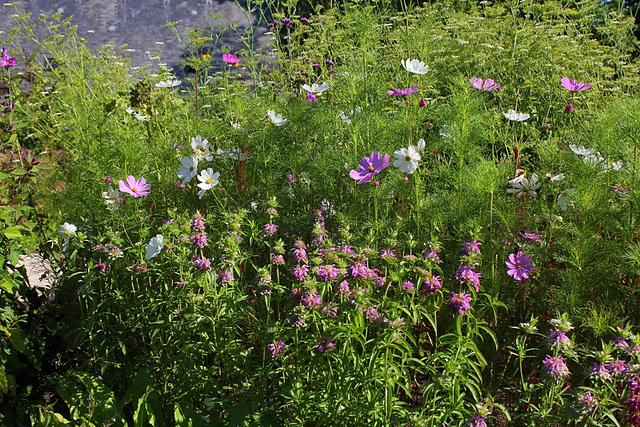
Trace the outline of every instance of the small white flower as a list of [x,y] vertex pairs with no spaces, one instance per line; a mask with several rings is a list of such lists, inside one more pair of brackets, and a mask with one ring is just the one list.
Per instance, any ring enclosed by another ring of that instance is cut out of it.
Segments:
[[521,122],[526,120],[530,118],[530,115],[526,113],[518,113],[514,110],[510,109],[507,113],[503,113],[503,114],[508,120],[515,121],[519,121]]
[[588,149],[581,145],[579,146],[572,144],[568,146],[575,154],[583,156],[587,156],[591,155],[595,153],[595,149]]
[[235,130],[239,130],[241,129],[241,125],[237,122],[230,122],[231,127],[235,129]]
[[306,84],[302,86],[303,89],[310,93],[315,94],[320,94],[329,89],[330,86],[326,82],[319,85],[315,83],[314,83],[310,86]]
[[418,152],[422,152],[424,151],[426,147],[426,143],[424,139],[422,138],[420,139],[419,139],[416,146],[411,146]]
[[194,138],[191,138],[191,146],[197,156],[198,160],[205,160],[210,161],[214,158],[210,151],[210,147],[209,143],[207,139],[203,139],[199,135]]
[[102,193],[102,197],[104,198],[107,205],[107,209],[112,210],[116,210],[122,201],[121,193],[116,189],[112,188],[108,188],[105,192]]
[[225,160],[235,160],[246,161],[247,157],[245,153],[242,152],[240,148],[236,147],[230,149],[217,149],[217,155],[221,158]]
[[67,241],[72,237],[76,235],[77,227],[73,224],[65,222],[60,228],[59,233],[64,240]]
[[360,107],[356,107],[354,111],[354,109],[349,109],[347,113],[343,111],[342,111],[338,114],[342,121],[349,125],[353,124],[352,123],[352,119],[356,112],[357,114],[361,113],[361,111]]
[[557,175],[553,175],[550,173],[548,173],[545,175],[548,180],[552,182],[556,181],[560,181],[565,179],[565,177],[564,173],[561,173]]
[[280,126],[284,125],[287,121],[287,119],[282,116],[283,115],[277,114],[272,110],[268,110],[267,112],[267,116],[269,120],[275,124],[276,126]]
[[190,157],[185,157],[181,160],[182,165],[178,172],[177,176],[181,179],[183,183],[187,183],[191,181],[198,173],[198,157],[199,156],[195,155]]
[[169,80],[163,81],[158,82],[154,85],[159,88],[167,88],[179,86],[182,82],[180,80],[176,80],[168,79]]
[[130,107],[129,106],[126,110],[127,113],[131,115],[135,113],[135,110],[134,110]]
[[146,121],[148,120],[146,116],[142,115],[141,112],[135,112],[134,115],[136,118],[137,119],[141,121]]
[[536,195],[535,189],[536,190],[541,187],[541,183],[538,179],[537,174],[533,173],[528,180],[525,175],[526,174],[522,174],[513,179],[509,181],[513,188],[507,190],[507,192],[512,193],[516,196],[521,197],[528,193],[532,197]]
[[606,169],[606,162],[605,162],[603,157],[592,154],[588,154],[590,155],[585,155],[583,158],[583,162],[591,166],[596,166],[600,164],[602,165],[603,169]]
[[150,242],[147,244],[145,249],[146,253],[145,255],[146,259],[152,259],[160,253],[164,246],[163,239],[163,235],[157,234],[155,237],[151,238]]
[[429,68],[424,62],[417,59],[407,59],[405,62],[404,58],[401,62],[403,67],[408,71],[412,73],[421,75],[426,74],[429,70]]
[[603,162],[602,166],[603,170],[611,170],[618,171],[622,170],[624,165],[622,161],[618,161],[616,162]]
[[402,173],[412,174],[418,167],[418,161],[422,159],[420,155],[413,146],[406,148],[402,148],[394,152],[394,155],[396,159],[392,164],[399,169]]
[[197,186],[201,189],[198,193],[199,198],[201,199],[207,190],[211,189],[219,183],[218,179],[220,175],[218,172],[214,173],[212,167],[202,171],[197,177],[200,182]]
[[557,198],[556,202],[558,207],[562,210],[565,211],[568,207],[573,206],[574,206],[575,202],[570,196],[572,194],[576,192],[576,190],[574,189],[568,189],[561,191]]

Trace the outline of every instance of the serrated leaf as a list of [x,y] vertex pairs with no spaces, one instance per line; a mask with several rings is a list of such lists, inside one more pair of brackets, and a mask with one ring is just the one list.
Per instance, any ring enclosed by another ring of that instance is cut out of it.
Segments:
[[22,237],[22,234],[20,230],[21,226],[11,226],[13,227],[9,227],[4,230],[3,229],[3,233],[7,238],[11,239],[18,238]]

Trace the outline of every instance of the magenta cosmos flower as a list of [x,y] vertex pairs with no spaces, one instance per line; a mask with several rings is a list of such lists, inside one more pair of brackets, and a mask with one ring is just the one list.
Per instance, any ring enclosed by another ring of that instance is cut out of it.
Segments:
[[476,89],[488,91],[492,91],[501,87],[502,86],[491,79],[487,79],[483,81],[483,79],[474,76],[469,80],[473,87]]
[[577,92],[583,91],[588,89],[592,87],[592,86],[584,82],[577,82],[577,80],[571,80],[570,81],[568,77],[562,77],[561,82],[563,87],[570,91]]
[[409,95],[420,91],[420,89],[418,89],[418,85],[416,84],[410,88],[389,90],[386,92],[389,94],[398,97]]
[[222,58],[223,60],[223,62],[236,66],[238,66],[239,62],[239,58],[236,55],[232,54],[228,54],[224,53]]
[[0,65],[3,67],[8,67],[15,66],[16,64],[14,57],[7,55],[6,54],[6,46],[3,46],[2,51],[0,55]]
[[515,280],[520,281],[529,278],[529,274],[533,269],[532,262],[532,258],[526,255],[521,251],[516,252],[509,255],[509,260],[504,263],[509,267],[508,274],[514,278]]
[[380,152],[374,152],[368,157],[363,157],[358,165],[360,170],[351,170],[349,174],[350,177],[357,180],[357,184],[360,185],[366,182],[370,182],[373,176],[381,172],[382,170],[390,165],[390,157],[387,153],[383,156]]
[[140,179],[136,180],[134,176],[128,176],[125,182],[121,180],[119,182],[119,188],[121,192],[129,194],[135,197],[139,197],[144,196],[149,194],[150,184],[147,184],[145,178],[141,177]]

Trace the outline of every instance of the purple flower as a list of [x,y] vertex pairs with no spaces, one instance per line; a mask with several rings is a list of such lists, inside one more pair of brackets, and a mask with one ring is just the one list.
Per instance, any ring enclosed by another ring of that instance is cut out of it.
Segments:
[[200,256],[192,258],[192,261],[198,270],[207,270],[211,267],[211,263],[209,259],[205,257],[201,257]]
[[194,246],[199,247],[201,247],[206,246],[207,242],[207,233],[203,232],[201,233],[195,234],[190,237],[190,239]]
[[297,248],[292,248],[292,255],[294,260],[306,262],[307,260],[307,256],[305,248],[301,247]]
[[316,96],[312,93],[307,93],[308,102],[309,101],[313,103],[317,103],[318,101]]
[[234,280],[233,275],[230,269],[227,269],[220,271],[218,275],[219,281],[222,283],[229,283],[233,281]]
[[300,22],[307,24],[309,23],[309,19],[305,17],[301,17],[300,20]]
[[478,413],[474,413],[474,414],[470,419],[465,422],[465,426],[466,425],[470,427],[487,427],[486,420],[488,418],[480,416]]
[[524,254],[522,251],[518,251],[517,254],[513,254],[513,253],[509,255],[509,260],[505,262],[508,268],[508,275],[512,276],[515,280],[520,281],[529,278],[529,274],[533,269],[532,263],[532,258]]
[[310,309],[319,307],[322,303],[322,299],[320,295],[318,295],[315,290],[310,292],[305,292],[300,299],[301,302],[305,307]]
[[106,268],[106,264],[104,263],[96,263],[94,267],[95,270],[100,272],[104,272]]
[[625,418],[626,424],[633,426],[640,426],[640,377],[630,378],[629,381],[630,386],[627,395],[627,400],[624,405],[627,406],[627,412]]
[[412,88],[400,89],[388,90],[387,93],[394,96],[399,97],[413,94],[420,91],[420,89],[418,89],[418,85],[417,84],[411,87]]
[[6,46],[3,46],[1,55],[0,56],[0,65],[3,67],[8,67],[15,66],[16,64],[14,57],[7,55],[6,54]]
[[418,107],[422,107],[426,106],[426,102],[424,98],[421,98],[418,105],[420,106]]
[[237,56],[233,54],[228,54],[224,53],[222,57],[223,62],[234,65],[234,66],[238,66],[239,62],[239,60]]
[[555,329],[551,329],[549,333],[544,342],[552,350],[556,350],[563,352],[569,350],[572,346],[571,339],[567,336],[565,332]]
[[442,288],[441,277],[439,276],[433,276],[430,278],[424,278],[423,281],[423,286],[422,290],[430,294],[434,293]]
[[110,184],[112,182],[112,178],[110,176],[106,176],[108,177],[105,177],[105,183]]
[[541,242],[542,240],[542,236],[536,234],[530,231],[526,230],[524,231],[520,231],[519,233],[523,238],[536,242]]
[[408,280],[404,280],[402,284],[402,288],[405,290],[409,291],[413,291],[415,288],[415,287],[414,283]]
[[328,59],[325,62],[327,65],[334,66],[335,64],[332,60]]
[[557,380],[569,375],[569,370],[565,362],[565,358],[559,355],[557,356],[553,356],[547,355],[542,363],[543,365],[542,369],[547,375]]
[[275,265],[284,265],[285,263],[285,261],[283,255],[279,254],[276,254],[272,253],[271,256],[271,263]]
[[336,279],[340,273],[340,271],[333,263],[328,265],[322,265],[318,267],[317,274],[318,277],[326,281],[331,281]]
[[128,176],[126,179],[126,183],[120,179],[119,183],[119,187],[120,191],[131,195],[136,198],[139,197],[144,196],[149,194],[150,184],[147,184],[145,178],[141,177],[140,179],[136,180],[134,176]]
[[449,300],[447,304],[448,308],[452,311],[453,315],[459,314],[463,315],[471,308],[470,304],[472,300],[472,296],[470,294],[460,293],[454,293],[452,292],[449,296]]
[[381,252],[381,258],[386,259],[391,259],[395,258],[395,253],[394,255],[393,249],[383,249]]
[[483,79],[474,76],[469,80],[473,87],[480,90],[491,91],[495,90],[500,88],[502,86],[491,79],[486,79],[483,83]]
[[476,252],[479,256],[481,253],[479,247],[481,243],[474,240],[475,241],[466,241],[462,244],[462,248],[460,254],[466,256],[470,255],[471,252]]
[[371,305],[363,310],[363,314],[369,319],[371,323],[379,323],[385,320],[381,314],[377,311],[377,305]]
[[594,377],[596,380],[605,381],[609,380],[612,377],[607,367],[607,364],[603,363],[593,363],[591,367],[589,368],[590,376]]
[[276,234],[278,227],[276,224],[269,223],[264,225],[264,233],[268,235],[272,235]]
[[371,181],[372,177],[377,174],[390,165],[390,157],[387,153],[383,156],[380,152],[374,152],[368,157],[363,157],[358,165],[359,170],[350,170],[349,177],[356,180],[358,185]]
[[565,107],[565,111],[570,112],[572,112],[574,109],[574,105],[571,103],[569,104]]
[[476,272],[474,266],[461,265],[459,269],[454,274],[455,278],[461,282],[473,287],[479,293],[480,281],[481,273]]
[[281,355],[286,347],[286,345],[281,339],[277,339],[275,343],[271,343],[267,345],[267,347],[272,353],[272,358],[275,358]]
[[309,272],[309,267],[306,265],[298,265],[292,268],[294,278],[299,281],[304,281]]
[[584,82],[577,82],[577,80],[571,80],[570,81],[568,77],[564,77],[561,79],[561,83],[563,87],[570,91],[577,92],[583,91],[588,89],[592,87],[592,86]]
[[336,345],[332,342],[331,341],[331,337],[323,337],[316,345],[315,347],[317,351],[321,353],[334,347]]

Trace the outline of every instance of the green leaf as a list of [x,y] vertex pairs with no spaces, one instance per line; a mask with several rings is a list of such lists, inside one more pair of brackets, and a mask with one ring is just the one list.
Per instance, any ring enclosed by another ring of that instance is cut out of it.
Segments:
[[22,228],[19,226],[11,226],[13,227],[9,227],[4,230],[3,229],[3,233],[7,238],[11,239],[23,237],[22,236],[20,229]]
[[24,337],[21,328],[8,328],[3,326],[3,329],[9,340],[12,344],[15,349],[23,354],[26,350],[26,347],[24,341]]
[[0,277],[0,288],[10,294],[13,294],[19,287],[19,286],[11,277],[7,271],[3,271],[1,276]]

